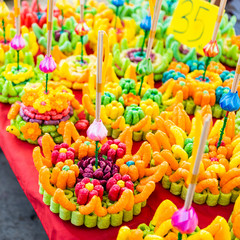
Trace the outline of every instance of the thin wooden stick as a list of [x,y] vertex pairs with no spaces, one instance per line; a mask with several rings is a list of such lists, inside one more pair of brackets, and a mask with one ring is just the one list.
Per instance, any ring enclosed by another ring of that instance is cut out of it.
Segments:
[[48,0],[48,8],[47,6],[48,11],[47,28],[47,56],[49,57],[51,54],[52,36],[52,31],[53,15],[53,0]]
[[211,4],[213,4],[214,5],[216,1],[217,0],[211,0]]
[[191,183],[189,185],[186,198],[185,201],[184,208],[188,210],[191,206],[195,190],[197,182],[197,180],[199,172],[200,165],[202,158],[206,141],[208,136],[211,121],[211,117],[212,116],[208,115],[204,123],[203,129],[202,132],[198,149],[197,154],[194,165],[192,173]]
[[215,41],[217,37],[217,35],[220,25],[223,15],[224,11],[227,1],[228,0],[221,0],[221,2],[219,8],[218,15],[215,25],[213,35],[212,37],[212,41]]
[[238,62],[236,68],[234,79],[232,85],[231,92],[234,93],[237,91],[239,81],[240,77],[240,58],[239,56]]
[[84,0],[80,0],[80,21],[84,21]]
[[156,0],[154,12],[152,23],[151,27],[150,34],[148,42],[148,44],[146,52],[146,58],[148,59],[150,56],[151,51],[152,47],[156,32],[157,25],[160,12],[162,4],[162,1],[164,0]]
[[101,29],[99,32],[98,30],[98,37],[97,54],[97,67],[96,84],[96,121],[100,121],[101,102],[101,98],[102,82],[102,70],[103,52],[103,37],[104,33]]
[[17,35],[20,35],[20,0],[14,0],[14,7],[15,19],[16,31]]

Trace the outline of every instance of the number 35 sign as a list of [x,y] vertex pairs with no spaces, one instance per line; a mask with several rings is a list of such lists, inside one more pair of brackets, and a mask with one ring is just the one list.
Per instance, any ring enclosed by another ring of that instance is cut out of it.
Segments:
[[203,47],[211,40],[214,28],[218,13],[218,7],[207,2],[203,0],[179,0],[177,7],[175,10],[171,23],[168,29],[168,34],[173,34],[176,40],[190,47],[196,47],[197,52],[204,56]]

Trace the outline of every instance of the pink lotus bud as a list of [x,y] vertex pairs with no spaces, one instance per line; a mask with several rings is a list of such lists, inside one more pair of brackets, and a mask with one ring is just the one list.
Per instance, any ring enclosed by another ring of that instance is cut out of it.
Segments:
[[93,123],[90,126],[87,131],[87,136],[91,139],[95,141],[100,141],[107,137],[107,130],[105,126],[104,125],[101,120],[99,122],[95,119]]
[[19,35],[15,35],[10,44],[11,47],[16,50],[20,50],[24,48],[25,46],[25,41],[22,36],[21,34]]
[[172,217],[172,223],[173,227],[177,228],[182,234],[189,234],[195,231],[196,228],[198,224],[198,218],[196,213],[193,207],[192,207],[189,209],[188,210],[183,207],[184,208],[182,208],[174,213]]
[[45,57],[40,63],[39,67],[41,71],[45,73],[49,73],[53,72],[56,68],[56,64],[54,60],[51,55],[48,58],[47,54]]

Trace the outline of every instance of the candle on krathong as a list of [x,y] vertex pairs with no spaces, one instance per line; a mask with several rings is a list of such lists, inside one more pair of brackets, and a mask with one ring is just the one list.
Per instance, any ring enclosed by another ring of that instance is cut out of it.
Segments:
[[96,85],[96,101],[95,106],[96,104],[95,117],[94,122],[91,124],[87,131],[87,135],[88,137],[96,142],[95,157],[95,164],[96,170],[98,167],[98,154],[99,148],[98,146],[100,141],[107,137],[107,130],[100,118],[101,107],[101,103],[102,83],[102,76],[106,74],[102,74],[103,66],[102,67],[103,57],[103,49],[104,37],[106,37],[106,33],[104,31],[100,30],[99,32],[98,30],[98,35],[97,56],[97,64]]
[[240,57],[239,57],[235,72],[235,74],[232,85],[231,90],[229,90],[229,92],[222,96],[219,103],[220,103],[220,107],[224,110],[227,111],[225,116],[224,119],[223,125],[220,131],[220,136],[217,144],[217,148],[219,148],[221,146],[222,142],[222,140],[225,128],[226,128],[228,116],[229,112],[233,112],[238,110],[240,107],[240,101],[237,90],[239,82],[240,76]]
[[152,22],[151,27],[148,43],[147,49],[146,52],[146,58],[148,59],[150,56],[151,51],[153,44],[153,43],[155,36],[157,25],[158,21],[161,8],[163,0],[156,0],[154,11],[153,18]]
[[45,92],[47,95],[48,91],[47,89],[48,81],[48,74],[52,72],[56,69],[56,64],[54,60],[51,55],[52,39],[52,32],[53,14],[53,0],[48,0],[47,11],[47,52],[44,59],[41,62],[39,66],[40,70],[45,73],[46,73],[46,83]]
[[[182,208],[174,213],[172,217],[172,224],[179,232],[178,236],[178,240],[182,240],[182,234],[189,234],[193,232],[196,228],[198,224],[198,218],[196,213],[193,207],[191,206],[197,182],[199,171],[200,165],[204,151],[205,144],[208,136],[211,121],[211,117],[210,115],[206,117],[203,128],[201,134],[197,152],[196,159],[194,159],[194,164],[191,176],[190,183],[188,187],[187,195],[185,201],[183,208]],[[196,142],[193,144],[197,145]],[[198,137],[197,135],[195,138]]]
[[216,39],[217,37],[217,35],[220,25],[224,12],[227,0],[221,0],[218,12],[218,16],[216,21],[213,33],[212,38],[208,44],[203,48],[204,53],[207,58],[205,63],[205,67],[202,80],[203,82],[205,79],[206,72],[211,60],[211,59],[219,54],[219,51]]

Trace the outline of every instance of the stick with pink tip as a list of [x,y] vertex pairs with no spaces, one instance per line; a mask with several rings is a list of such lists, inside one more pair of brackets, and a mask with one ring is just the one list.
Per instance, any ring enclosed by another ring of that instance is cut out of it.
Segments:
[[146,52],[146,58],[148,59],[150,56],[151,51],[153,44],[153,42],[155,37],[157,25],[158,21],[161,8],[163,0],[156,0],[154,11],[154,13],[151,27],[150,34],[148,42],[148,44]]
[[217,21],[216,21],[213,34],[212,39],[213,43],[216,40],[218,31],[220,26],[221,21],[223,16],[225,7],[227,2],[227,0],[221,0],[218,13]]
[[[174,227],[179,231],[178,236],[178,240],[182,240],[182,234],[190,234],[195,231],[196,228],[198,224],[198,218],[196,213],[193,207],[191,206],[197,182],[199,171],[200,165],[202,158],[204,150],[205,145],[209,131],[211,119],[211,117],[209,114],[204,123],[203,129],[201,135],[195,161],[194,162],[193,170],[191,174],[190,183],[188,188],[187,195],[185,201],[184,207],[175,212],[172,217],[171,222],[173,226]],[[200,135],[196,135],[197,138]]]
[[211,116],[209,115],[205,120],[202,132],[198,149],[196,157],[195,162],[192,173],[191,181],[188,188],[187,195],[185,201],[184,208],[187,210],[191,207],[194,194],[197,182],[199,171],[200,165],[204,151],[205,144],[209,133],[209,131],[211,120]]
[[45,73],[46,73],[46,82],[45,93],[48,94],[48,74],[52,72],[56,69],[56,64],[54,60],[51,55],[52,37],[52,32],[53,14],[53,0],[48,0],[47,11],[47,52],[45,57],[41,62],[39,66],[40,70]]

